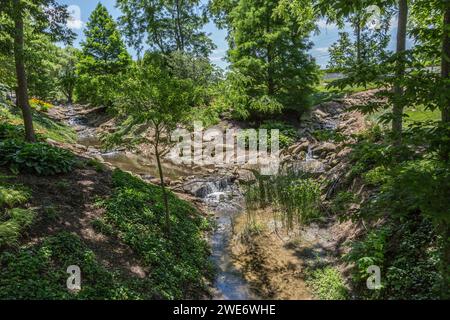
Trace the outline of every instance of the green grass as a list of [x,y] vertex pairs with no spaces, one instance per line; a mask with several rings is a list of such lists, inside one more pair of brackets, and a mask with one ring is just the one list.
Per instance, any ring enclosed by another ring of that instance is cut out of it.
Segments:
[[0,182],[0,208],[5,206],[11,208],[15,206],[20,205],[24,203],[29,199],[30,195],[29,191],[27,188],[15,186],[4,184]]
[[441,119],[441,111],[437,110],[432,111],[428,109],[426,109],[422,106],[418,106],[416,107],[410,108],[406,110],[406,112],[405,113],[409,116],[404,120],[408,123],[420,121],[426,121],[431,120],[436,121]]
[[[404,122],[406,126],[415,122],[436,121],[441,120],[441,113],[438,109],[433,111],[426,109],[422,106],[416,106],[414,107],[410,107],[405,110],[406,117],[404,118]],[[367,115],[367,119],[372,122],[377,123],[382,115],[386,113],[386,110],[382,110],[372,114]]]
[[366,87],[361,86],[359,87],[348,87],[342,90],[337,88],[333,88],[326,86],[333,80],[332,79],[323,81],[315,87],[316,92],[312,96],[312,105],[316,105],[338,99],[342,98],[346,95],[361,92],[377,88],[375,86],[370,84]]
[[[33,110],[33,115],[34,125],[36,132],[46,139],[47,138],[60,142],[75,143],[77,136],[75,130],[69,126],[51,119],[44,113]],[[0,104],[0,122],[3,121],[16,125],[23,125],[22,117],[20,111],[16,108],[2,104]]]

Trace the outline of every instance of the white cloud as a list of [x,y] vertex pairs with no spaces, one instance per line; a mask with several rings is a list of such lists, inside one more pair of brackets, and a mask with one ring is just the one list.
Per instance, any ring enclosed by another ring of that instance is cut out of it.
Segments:
[[323,19],[318,20],[317,24],[320,29],[337,29],[337,25],[336,24],[331,22],[327,22],[327,20],[322,18]]
[[318,53],[328,53],[328,49],[330,48],[327,47],[319,47],[311,49],[311,51],[314,51]]
[[67,23],[67,27],[71,29],[80,29],[82,28],[84,24],[83,21],[82,21],[78,19],[68,19]]
[[222,49],[217,49],[213,50],[210,56],[210,60],[213,62],[220,62],[224,59],[226,52],[226,50]]
[[69,6],[68,7],[69,17],[67,21],[67,27],[71,29],[80,29],[84,26],[84,22],[81,19],[81,10],[79,6],[75,5],[71,5]]

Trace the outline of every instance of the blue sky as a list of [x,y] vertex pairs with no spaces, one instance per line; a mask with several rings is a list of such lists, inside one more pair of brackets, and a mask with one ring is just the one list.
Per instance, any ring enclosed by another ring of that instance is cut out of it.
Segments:
[[[60,0],[61,3],[67,4],[73,13],[74,19],[69,22],[70,28],[79,35],[74,46],[78,46],[83,37],[83,28],[91,13],[99,2],[105,5],[112,16],[117,19],[121,14],[120,10],[115,7],[115,0],[100,0],[96,1],[88,0]],[[312,56],[316,58],[317,63],[322,67],[325,67],[329,58],[328,51],[328,47],[332,45],[338,38],[339,29],[333,25],[327,25],[324,21],[320,21],[319,26],[320,30],[319,34],[310,36],[314,46],[310,52]],[[228,47],[226,40],[226,30],[219,30],[212,21],[204,28],[218,48],[211,54],[210,58],[213,63],[225,69],[228,63],[223,60]],[[389,46],[390,49],[394,48],[395,37],[393,37]],[[135,54],[134,50],[129,48],[130,53]],[[351,32],[350,28],[346,28],[346,31]],[[207,0],[202,0],[206,3]],[[393,34],[395,30],[392,30]]]

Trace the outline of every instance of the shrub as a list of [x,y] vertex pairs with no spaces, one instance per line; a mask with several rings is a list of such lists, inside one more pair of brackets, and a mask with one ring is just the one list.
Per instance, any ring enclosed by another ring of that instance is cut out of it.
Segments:
[[384,264],[385,253],[389,234],[392,230],[386,227],[379,230],[369,232],[363,240],[354,242],[352,245],[351,251],[345,256],[345,259],[356,264],[355,265],[354,279],[358,282],[362,281],[365,282],[368,277],[367,268],[372,265],[376,265],[381,268]]
[[1,122],[3,123],[0,123],[0,142],[1,140],[10,139],[20,139],[24,137],[25,135],[25,130],[23,126],[21,125],[13,125],[9,123],[5,122]]
[[321,299],[326,300],[344,300],[348,298],[348,291],[344,283],[344,281],[339,271],[334,268],[330,267],[326,267],[324,268],[315,270],[311,273],[310,277],[307,281],[310,286],[315,294]]
[[270,130],[279,130],[279,144],[280,148],[285,148],[289,146],[294,143],[297,138],[297,133],[296,129],[292,126],[280,121],[265,121],[260,127],[260,129],[268,129],[268,140],[271,141]]
[[313,135],[317,140],[322,141],[332,141],[337,143],[345,141],[347,139],[345,135],[335,130],[323,129],[325,130],[317,130],[313,132]]
[[72,153],[63,149],[57,148],[45,143],[28,143],[14,139],[10,139],[5,141],[0,142],[0,165],[7,165],[14,171],[19,171],[35,173],[42,175],[52,175],[60,173],[66,173],[71,171],[76,162]]
[[[258,129],[267,129],[267,144],[269,151],[271,146],[271,130],[279,130],[279,147],[280,149],[288,147],[296,141],[297,137],[297,133],[294,127],[285,123],[277,121],[265,121]],[[248,147],[249,145],[250,130],[243,130],[240,134],[240,139],[243,139],[245,142],[245,146]],[[257,130],[257,144],[259,147],[259,136]]]

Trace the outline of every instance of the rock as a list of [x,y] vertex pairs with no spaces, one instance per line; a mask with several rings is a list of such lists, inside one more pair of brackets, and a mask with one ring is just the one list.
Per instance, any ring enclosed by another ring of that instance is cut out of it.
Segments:
[[305,151],[309,149],[308,148],[310,144],[310,142],[308,141],[306,141],[298,145],[296,145],[296,146],[292,153],[292,154],[296,155],[300,153],[301,151]]
[[318,145],[313,149],[314,153],[321,155],[327,154],[331,152],[335,152],[337,148],[338,147],[334,144],[330,142],[325,142]]
[[79,144],[75,144],[75,148],[79,149],[83,151],[88,151],[88,148],[86,146]]
[[238,180],[239,182],[246,183],[256,181],[256,178],[252,171],[246,170],[237,170]]
[[329,115],[320,109],[317,109],[313,111],[312,114],[320,119],[323,119],[329,116]]
[[48,138],[47,137],[46,142],[52,145],[58,145],[58,142],[52,139]]
[[346,157],[351,151],[352,149],[348,147],[346,147],[340,151],[337,155],[338,158]]

